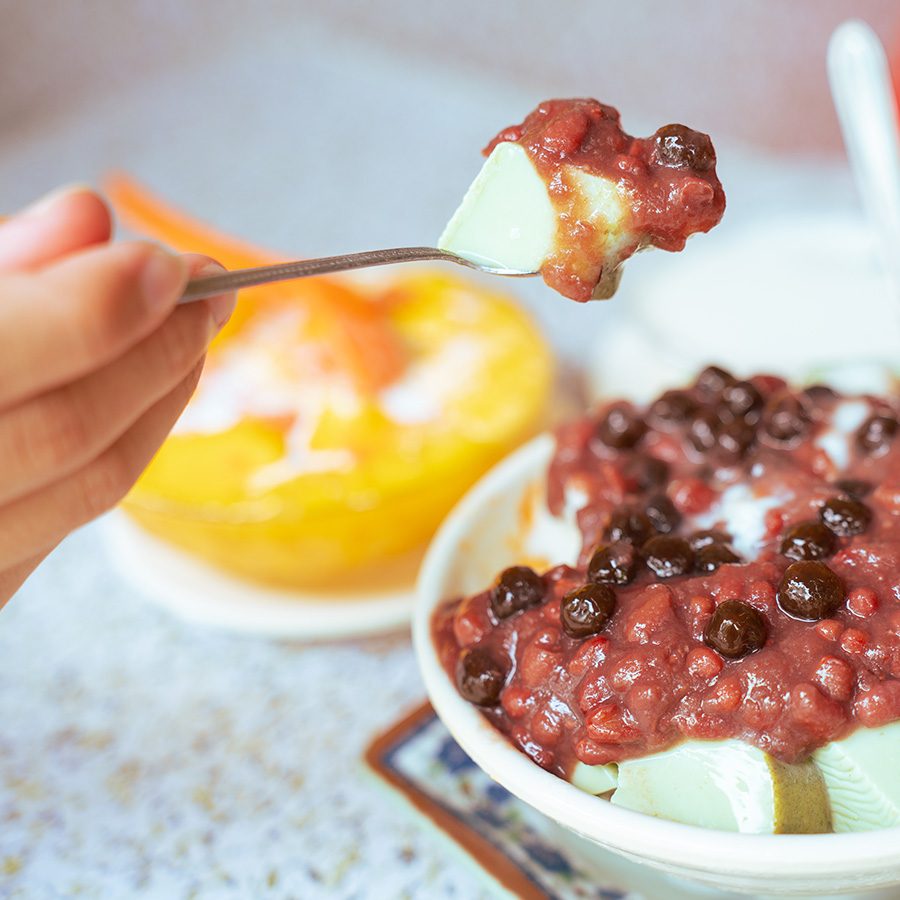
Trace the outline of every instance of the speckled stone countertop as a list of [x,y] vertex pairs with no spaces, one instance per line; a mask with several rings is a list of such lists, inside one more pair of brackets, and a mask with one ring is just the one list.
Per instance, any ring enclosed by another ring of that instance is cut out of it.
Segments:
[[479,897],[483,887],[364,773],[360,756],[370,738],[423,696],[413,656],[406,636],[350,643],[306,646],[230,636],[187,626],[143,601],[111,572],[96,525],[68,540],[0,616],[0,809],[0,897],[393,897]]
[[[307,647],[225,635],[184,625],[142,600],[113,574],[96,526],[67,540],[0,615],[0,897],[188,898],[479,898],[484,889],[474,875],[364,774],[360,755],[372,736],[424,696],[407,637]],[[429,242],[438,233],[479,165],[477,150],[497,129],[525,113],[538,99],[534,85],[515,87],[436,67],[310,24],[284,29],[275,20],[248,42],[211,49],[215,35],[197,35],[198,54],[137,78],[106,78],[102,95],[73,90],[70,104],[60,83],[49,108],[11,110],[0,133],[0,209],[12,209],[60,182],[95,180],[112,167],[126,168],[181,205],[235,233],[301,255]],[[848,179],[833,168],[805,165],[785,172],[736,152],[723,155],[720,171],[729,191],[728,223],[801,202],[808,211],[853,202]],[[587,308],[552,300],[538,282],[514,288],[556,345],[570,356],[583,352],[599,328],[612,328],[625,302]],[[72,46],[100,66],[103,55],[86,24]],[[625,119],[634,131],[657,126]],[[611,87],[584,85],[584,95]],[[552,80],[540,93],[555,93]]]

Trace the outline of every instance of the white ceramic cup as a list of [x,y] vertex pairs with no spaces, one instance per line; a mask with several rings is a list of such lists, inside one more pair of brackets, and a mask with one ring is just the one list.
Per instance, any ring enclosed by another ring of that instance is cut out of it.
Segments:
[[900,369],[900,297],[893,296],[889,280],[881,268],[875,238],[862,222],[843,216],[776,216],[691,240],[683,254],[650,253],[630,264],[616,299],[620,315],[602,330],[586,363],[589,395],[595,399],[622,396],[647,401],[664,389],[686,381],[707,363],[722,365],[742,377],[765,371],[802,383],[825,377],[838,388],[876,392],[886,388],[885,371]]

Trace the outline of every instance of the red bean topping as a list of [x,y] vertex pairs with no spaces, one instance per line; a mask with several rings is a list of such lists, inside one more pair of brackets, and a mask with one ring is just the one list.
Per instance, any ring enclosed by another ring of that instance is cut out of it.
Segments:
[[609,743],[627,743],[638,740],[640,736],[640,732],[630,715],[617,704],[613,703],[606,703],[597,708],[586,720],[587,731],[592,740],[600,744]]
[[715,412],[710,410],[701,410],[692,420],[689,427],[687,437],[694,449],[700,453],[709,453],[717,446],[718,434],[721,423]]
[[772,397],[766,404],[762,414],[762,429],[767,438],[777,445],[784,446],[793,444],[805,436],[809,428],[811,420],[805,405],[796,397],[788,392],[783,392]]
[[883,452],[893,440],[898,430],[898,422],[896,418],[888,415],[876,414],[867,419],[857,432],[857,444],[866,453],[874,454]]
[[[576,760],[597,764],[658,752],[685,738],[745,740],[790,763],[859,726],[900,721],[900,446],[896,439],[898,413],[885,402],[868,397],[869,419],[850,437],[853,452],[840,476],[816,437],[827,430],[841,395],[822,387],[792,392],[781,379],[758,376],[742,382],[718,367],[708,367],[690,388],[662,393],[646,409],[621,401],[561,431],[549,482],[552,509],[560,512],[570,487],[588,497],[575,518],[585,541],[578,562],[540,574],[523,565],[504,571],[493,588],[448,606],[435,625],[440,654],[461,692],[535,761],[566,777]],[[716,501],[740,484],[762,499],[759,546],[748,561],[735,553],[730,541],[747,535],[744,525],[725,525],[741,513]]]
[[544,581],[531,568],[524,566],[513,566],[503,571],[491,592],[491,607],[495,616],[501,620],[541,603],[545,595]]
[[812,684],[800,683],[792,688],[790,696],[790,712],[794,720],[805,728],[810,734],[817,736],[832,733],[845,719],[846,715],[842,707],[834,701],[827,697]]
[[639,491],[646,491],[658,489],[665,484],[668,477],[669,465],[662,460],[649,456],[638,455],[628,460],[624,470],[624,475],[630,484]]
[[677,509],[684,515],[695,515],[706,511],[717,497],[716,491],[705,481],[699,478],[685,478],[673,480],[669,493]]
[[682,517],[670,499],[664,494],[657,494],[648,500],[645,507],[645,513],[655,529],[662,534],[667,534],[675,530],[679,526]]
[[599,424],[597,430],[598,437],[608,447],[619,450],[632,448],[638,443],[647,431],[647,427],[644,421],[629,404],[615,404],[609,408]]
[[673,167],[688,168],[698,171],[706,171],[712,169],[716,162],[716,155],[709,136],[680,124],[671,124],[661,127],[655,134],[654,160],[660,165]]
[[822,691],[833,699],[841,701],[847,701],[852,697],[855,685],[855,676],[853,670],[847,662],[837,657],[831,656],[823,656],[816,670],[815,679]]
[[842,580],[823,563],[818,561],[803,561],[794,563],[787,568],[778,589],[777,602],[780,608],[786,613],[797,619],[812,621],[828,618],[833,615],[844,602],[844,590]]
[[721,395],[721,405],[732,416],[742,418],[754,417],[763,405],[763,397],[759,390],[749,381],[739,381],[725,387]]
[[762,614],[747,604],[737,600],[729,600],[720,604],[716,609],[705,631],[704,638],[706,644],[728,659],[739,659],[762,648],[766,641],[768,630],[767,624]]
[[864,653],[869,643],[869,637],[865,632],[857,628],[847,628],[842,633],[840,639],[840,646],[848,654],[859,654]]
[[848,537],[858,535],[865,531],[871,520],[871,512],[867,506],[857,500],[841,498],[834,498],[827,501],[820,510],[820,518],[822,522],[831,532],[840,537]]
[[721,531],[713,530],[700,530],[690,535],[688,539],[692,549],[696,552],[705,547],[715,544],[728,544],[731,539],[731,535]]
[[698,405],[688,392],[679,390],[669,390],[662,394],[651,406],[648,413],[651,423],[658,428],[670,428],[682,425],[689,421],[698,409]]
[[850,591],[847,598],[847,607],[851,613],[860,618],[867,618],[873,615],[878,610],[879,606],[877,594],[872,589],[861,587]]
[[816,404],[820,404],[824,402],[833,400],[837,398],[837,392],[829,386],[822,384],[814,384],[804,388],[803,395]]
[[716,436],[716,446],[718,452],[724,463],[735,463],[742,459],[756,439],[756,429],[746,421],[741,419],[736,419],[733,421],[725,423],[718,428]]
[[624,507],[613,512],[604,531],[604,539],[610,542],[627,541],[637,545],[642,544],[653,532],[653,527],[648,517],[642,512],[632,507]]
[[815,628],[816,632],[823,640],[830,641],[837,641],[843,631],[843,626],[839,621],[829,618],[816,623]]
[[723,565],[741,563],[740,557],[729,547],[723,544],[711,544],[698,550],[695,556],[695,571],[703,573],[715,572]]
[[481,706],[492,706],[497,704],[506,679],[506,672],[500,663],[487,651],[477,647],[464,650],[459,657],[457,667],[457,686],[461,695],[471,703]]
[[613,589],[606,584],[589,583],[567,593],[563,599],[560,611],[560,618],[563,628],[568,635],[575,638],[583,638],[596,635],[606,627],[616,608],[616,598]]
[[791,527],[783,536],[780,548],[780,552],[788,558],[797,561],[822,559],[831,555],[835,548],[835,540],[833,532],[819,522],[808,521],[799,523]]
[[588,567],[588,579],[594,582],[618,585],[625,585],[631,582],[635,577],[637,565],[637,555],[633,545],[627,541],[619,541],[599,547],[591,558]]
[[843,479],[835,482],[835,487],[853,499],[860,500],[864,498],[872,492],[874,485],[870,482],[859,479]]
[[737,381],[732,374],[721,368],[713,365],[705,368],[698,376],[695,383],[695,388],[701,396],[708,400],[718,397],[726,387],[733,384]]
[[722,659],[706,647],[695,647],[688,655],[686,667],[693,677],[706,681],[710,681],[719,675],[723,667]]
[[690,571],[693,564],[694,555],[687,541],[681,538],[664,535],[659,535],[648,540],[641,548],[641,553],[648,568],[660,579],[669,578],[686,574]]

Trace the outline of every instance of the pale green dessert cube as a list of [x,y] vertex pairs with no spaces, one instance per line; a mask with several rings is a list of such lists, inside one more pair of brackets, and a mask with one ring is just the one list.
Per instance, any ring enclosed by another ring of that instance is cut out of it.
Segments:
[[[559,215],[553,204],[547,185],[526,151],[520,144],[506,141],[498,144],[493,150],[439,239],[438,247],[480,264],[526,272],[538,272],[547,258],[555,252]],[[574,166],[564,166],[566,180],[577,193],[585,220],[596,228],[598,251],[609,261],[611,271],[624,251],[634,251],[634,238],[627,227],[627,199],[613,180],[591,174]]]
[[855,832],[900,825],[900,721],[884,727],[871,729],[861,728],[842,740],[830,743],[814,753],[813,757],[823,776],[830,801],[835,832]]
[[617,785],[617,768],[614,764],[604,765],[590,765],[580,762],[574,767],[570,777],[570,782],[581,790],[594,795],[599,795],[607,793],[615,789]]
[[618,767],[618,786],[610,801],[614,804],[651,815],[684,823],[721,830],[751,833],[818,833],[831,831],[828,800],[822,775],[812,761],[791,765],[781,763],[760,749],[738,740],[720,741],[690,741],[664,752],[620,763]]

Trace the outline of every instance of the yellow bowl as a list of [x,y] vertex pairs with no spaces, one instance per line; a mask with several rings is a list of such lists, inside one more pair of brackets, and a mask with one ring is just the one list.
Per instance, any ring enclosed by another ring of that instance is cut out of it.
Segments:
[[[319,360],[299,376],[287,366],[278,394],[283,398],[295,391],[300,415],[291,419],[267,409],[267,391],[252,409],[242,409],[221,427],[194,426],[198,410],[228,406],[247,384],[235,375],[238,360],[251,379],[294,349],[291,327],[277,325],[291,301],[240,309],[242,315],[210,352],[207,375],[181,429],[168,440],[125,502],[125,509],[148,530],[228,571],[255,580],[292,587],[386,583],[404,575],[454,502],[495,462],[541,427],[553,379],[550,352],[527,316],[510,300],[461,278],[429,272],[393,281],[389,289],[364,289],[360,295],[376,303],[405,360],[401,371],[363,388]],[[315,334],[328,351],[334,336]],[[363,368],[378,368],[379,360],[367,361],[362,351]],[[298,446],[298,424],[309,420]]]

